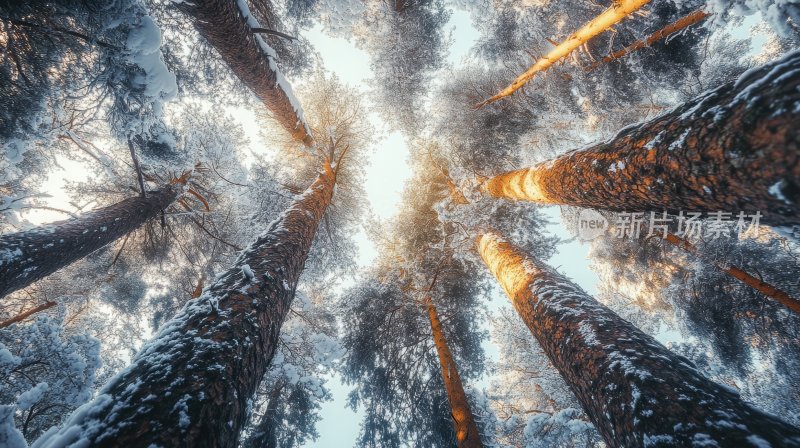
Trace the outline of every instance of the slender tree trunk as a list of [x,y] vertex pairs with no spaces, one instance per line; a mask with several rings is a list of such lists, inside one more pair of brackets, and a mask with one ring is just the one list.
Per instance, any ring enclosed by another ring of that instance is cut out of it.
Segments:
[[297,283],[322,217],[332,198],[336,176],[329,163],[325,163],[324,170],[302,196],[277,219],[270,224],[265,232],[240,254],[233,266],[206,289],[199,298],[189,301],[177,316],[165,324],[154,339],[143,347],[129,366],[106,385],[95,399],[75,413],[60,431],[44,436],[39,442],[43,448],[51,443],[61,446],[81,440],[92,447],[189,447],[234,447],[247,417],[248,403],[267,370],[279,341],[279,333],[294,296]]
[[707,18],[710,14],[698,9],[670,24],[649,35],[647,38],[638,40],[627,46],[621,50],[612,53],[602,59],[594,62],[586,71],[592,71],[604,64],[623,57],[628,54],[643,48],[651,46],[655,43],[677,32],[687,28]]
[[482,447],[479,432],[458,372],[456,364],[449,349],[436,309],[430,296],[426,298],[427,313],[431,324],[433,337],[441,367],[442,376],[450,405],[457,445],[460,448],[471,448]]
[[577,286],[544,264],[521,253],[519,249],[491,233],[479,237],[477,243],[481,256],[510,298],[519,315],[571,389],[609,447],[656,446],[711,446],[730,447],[765,446],[800,447],[800,429],[755,409],[741,399],[737,393],[705,378],[684,358],[675,354],[592,298]]
[[205,274],[201,274],[199,278],[195,288],[192,293],[191,298],[194,299],[200,297],[201,294],[204,286],[205,276]]
[[150,219],[154,217],[178,198],[182,190],[179,185],[168,185],[157,191],[149,192],[146,198],[139,196],[126,199],[120,202],[91,212],[77,218],[56,222],[21,232],[0,236],[0,297],[22,288],[59,270],[103,247],[134,230]]
[[682,249],[703,260],[708,261],[721,271],[749,286],[765,296],[770,298],[780,303],[796,313],[800,313],[800,301],[774,286],[759,279],[753,276],[741,269],[716,260],[710,260],[706,257],[690,242],[671,233],[667,233],[663,238],[666,242]]
[[48,301],[44,303],[31,309],[21,313],[14,317],[10,319],[0,322],[0,329],[5,328],[13,324],[20,322],[37,313],[48,309],[53,307],[58,304],[52,301]]
[[508,172],[489,179],[483,186],[492,196],[626,212],[667,211],[676,215],[679,211],[724,212],[761,212],[762,222],[773,225],[788,225],[800,223],[800,128],[800,52],[794,51],[779,60],[748,72],[736,81],[709,92],[655,119],[623,129],[613,138],[585,149],[574,151],[532,168]]
[[313,141],[311,134],[304,121],[302,108],[295,98],[288,82],[278,69],[273,51],[267,45],[263,38],[252,31],[255,20],[251,17],[244,17],[238,6],[238,2],[233,0],[194,0],[178,2],[177,7],[193,18],[195,28],[217,51],[236,76],[256,95],[273,114],[274,118],[290,133],[295,140],[311,145]]
[[277,448],[276,417],[276,412],[281,393],[285,386],[285,381],[280,380],[273,386],[268,398],[267,409],[254,430],[253,434],[249,437],[244,445],[247,448]]
[[589,40],[607,30],[647,4],[651,0],[620,0],[614,2],[612,6],[579,29],[562,42],[554,47],[548,54],[542,57],[524,73],[519,76],[508,86],[495,95],[476,105],[478,108],[510,96],[521,88],[537,74],[548,69],[560,60],[568,56],[576,49],[586,44]]

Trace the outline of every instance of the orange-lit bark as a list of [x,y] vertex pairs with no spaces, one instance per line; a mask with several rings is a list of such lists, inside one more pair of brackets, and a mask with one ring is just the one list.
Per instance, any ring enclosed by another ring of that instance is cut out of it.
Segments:
[[292,136],[296,140],[302,142],[307,146],[313,144],[313,139],[290,99],[291,93],[285,92],[279,82],[274,58],[265,54],[258,41],[259,37],[254,33],[248,24],[248,18],[243,17],[235,0],[194,0],[177,2],[177,7],[193,18],[195,27],[198,31],[220,55],[233,72],[263,103],[272,113],[274,117]]
[[99,395],[76,412],[60,430],[46,434],[39,442],[44,446],[69,446],[77,443],[94,447],[238,447],[240,431],[246,421],[251,398],[265,375],[279,342],[280,330],[292,303],[300,276],[321,220],[333,196],[336,174],[327,161],[323,171],[297,200],[238,256],[232,267],[207,287],[199,297],[188,302],[178,314],[163,326],[153,340],[144,345],[128,367],[106,384]]
[[456,435],[456,440],[458,448],[471,448],[482,447],[477,426],[470,408],[456,364],[448,347],[438,314],[431,298],[429,295],[426,299],[427,312],[431,325],[433,337],[440,363],[442,375],[451,409],[451,415]]
[[760,212],[763,216],[760,222],[772,225],[800,224],[800,147],[800,52],[795,51],[778,60],[746,73],[738,80],[706,93],[655,119],[625,128],[605,142],[567,153],[551,161],[526,169],[508,172],[489,179],[483,189],[492,196],[623,212],[665,211],[676,215],[681,211],[714,212]]
[[509,297],[518,313],[552,363],[560,373],[609,447],[654,446],[695,446],[698,440],[709,446],[750,446],[753,440],[776,446],[799,446],[800,429],[755,409],[742,400],[738,394],[703,377],[686,359],[675,354],[595,300],[580,288],[546,265],[523,254],[520,250],[490,232],[477,239],[478,252]]
[[745,271],[735,266],[728,266],[727,264],[714,260],[709,260],[690,242],[671,233],[667,233],[663,239],[667,242],[688,252],[704,260],[710,261],[716,268],[756,290],[762,294],[777,301],[796,313],[800,313],[800,301],[774,286],[759,279],[751,275]]
[[4,321],[0,322],[0,329],[4,328],[16,323],[20,322],[37,313],[48,309],[54,307],[57,303],[52,301],[48,301],[27,311],[23,312],[12,318]]
[[524,73],[518,77],[508,86],[495,95],[477,105],[478,108],[509,96],[529,82],[537,73],[545,71],[560,60],[568,56],[576,49],[583,45],[591,39],[618,23],[651,1],[649,0],[618,0],[609,8],[575,32],[562,42],[556,46],[546,55],[542,57]]
[[594,62],[586,71],[593,71],[601,65],[620,58],[628,54],[643,48],[651,46],[656,42],[697,23],[705,19],[709,14],[701,10],[695,10],[687,15],[649,35],[644,39],[640,39],[620,50],[612,53],[600,60]]
[[201,275],[191,296],[192,299],[199,297],[201,294],[204,286],[205,274],[201,274]]

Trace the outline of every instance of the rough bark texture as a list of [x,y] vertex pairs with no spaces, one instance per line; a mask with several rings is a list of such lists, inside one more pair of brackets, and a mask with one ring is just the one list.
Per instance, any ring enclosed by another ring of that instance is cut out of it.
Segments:
[[176,200],[182,190],[179,185],[168,185],[157,191],[149,192],[146,198],[138,196],[126,199],[118,203],[91,212],[77,218],[56,222],[26,231],[0,236],[0,297],[27,286],[88,255],[134,230],[153,217]]
[[[800,301],[774,286],[759,279],[739,268],[716,260],[709,260],[716,268],[734,278],[751,287],[767,297],[777,301],[794,312],[800,314]],[[703,260],[708,259],[693,245],[688,240],[679,237],[671,233],[668,233],[662,238],[667,242],[692,254]]]
[[16,323],[20,322],[37,313],[48,309],[53,307],[57,305],[57,303],[52,301],[48,301],[27,311],[21,312],[16,316],[7,320],[0,322],[0,329],[4,328]]
[[489,268],[509,296],[518,313],[553,364],[557,368],[608,445],[612,447],[665,447],[688,446],[750,447],[800,447],[800,430],[772,416],[760,412],[743,401],[736,392],[704,378],[688,360],[675,354],[592,298],[578,287],[547,266],[522,254],[518,249],[493,234],[485,234],[478,238],[478,250]]
[[43,436],[34,447],[62,446],[80,441],[92,447],[235,447],[241,429],[246,422],[248,404],[271,361],[279,340],[279,332],[295,294],[295,289],[320,221],[332,197],[336,175],[327,163],[325,169],[305,192],[284,214],[269,225],[267,231],[242,252],[232,267],[205,289],[199,298],[189,301],[177,315],[160,329],[158,335],[141,350],[126,369],[107,384],[93,401],[77,410],[61,430]]
[[455,362],[450,351],[435,307],[430,296],[426,300],[428,315],[431,325],[433,337],[440,363],[442,375],[451,409],[451,415],[456,435],[456,440],[458,448],[477,448],[483,446],[480,440],[480,435],[473,415]]
[[476,105],[478,108],[509,96],[521,88],[534,77],[537,73],[544,72],[560,60],[568,56],[575,50],[599,34],[607,30],[647,4],[651,0],[618,0],[609,8],[579,29],[541,58],[525,72],[519,76],[508,86],[495,95]]
[[661,40],[675,33],[691,26],[705,19],[709,14],[701,10],[695,10],[687,15],[649,35],[647,38],[638,40],[618,51],[612,53],[600,60],[594,62],[586,71],[593,71],[599,66],[620,58],[628,54],[643,48],[648,47]]
[[679,211],[761,212],[763,224],[787,225],[800,223],[800,125],[800,52],[794,51],[781,59],[746,73],[736,81],[709,92],[653,120],[625,128],[608,141],[569,153],[532,168],[508,172],[490,179],[483,187],[492,196],[626,212],[667,211],[676,215]]
[[196,0],[179,2],[176,6],[193,18],[195,27],[198,31],[220,55],[233,72],[264,104],[273,114],[274,118],[297,140],[309,146],[314,142],[302,116],[302,109],[296,110],[300,106],[292,103],[293,93],[284,91],[284,88],[290,89],[288,83],[283,78],[283,86],[278,82],[283,76],[278,70],[274,55],[267,54],[259,41],[260,37],[253,32],[248,21],[248,17],[244,17],[235,0]]

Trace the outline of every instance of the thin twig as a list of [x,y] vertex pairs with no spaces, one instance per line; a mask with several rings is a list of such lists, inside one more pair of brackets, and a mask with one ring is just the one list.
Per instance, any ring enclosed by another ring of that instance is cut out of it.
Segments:
[[143,176],[135,150],[132,140],[129,137],[128,144],[134,166],[135,170],[136,170],[140,189],[141,195],[144,198],[146,198],[146,192],[144,184],[144,180]]

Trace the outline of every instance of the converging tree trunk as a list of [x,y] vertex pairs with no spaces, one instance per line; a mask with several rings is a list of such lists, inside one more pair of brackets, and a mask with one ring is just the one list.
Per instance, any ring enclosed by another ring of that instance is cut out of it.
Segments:
[[510,96],[522,87],[539,73],[545,71],[562,59],[568,56],[575,50],[585,44],[591,39],[612,27],[651,1],[649,0],[620,0],[614,2],[612,6],[586,24],[552,49],[548,54],[542,57],[524,73],[519,76],[508,86],[495,95],[476,105],[477,108]]
[[192,293],[191,298],[194,299],[200,297],[204,288],[205,274],[201,274],[195,287]]
[[136,229],[150,219],[155,217],[178,198],[182,191],[181,185],[167,185],[156,191],[148,192],[147,197],[136,196],[72,219],[56,222],[21,232],[0,236],[0,297],[25,287],[86,256]]
[[594,62],[586,71],[592,71],[602,65],[625,56],[640,49],[651,46],[655,43],[679,31],[681,31],[697,23],[702,21],[710,15],[702,10],[696,10],[673,22],[667,25],[643,39],[638,40],[618,51],[614,52],[599,60]]
[[726,263],[715,260],[710,260],[701,253],[692,243],[685,239],[671,233],[662,236],[665,241],[672,245],[680,248],[702,260],[707,261],[714,265],[720,271],[751,287],[760,293],[780,303],[796,313],[800,313],[800,301],[778,288],[757,278],[743,270],[735,266],[731,266]]
[[275,53],[253,29],[261,27],[249,12],[244,1],[224,0],[197,0],[177,2],[177,7],[193,18],[195,28],[217,51],[232,71],[264,104],[272,113],[275,119],[298,141],[310,146],[313,141],[312,135],[304,120],[302,108],[292,92],[291,86],[277,67]]
[[286,384],[281,378],[273,387],[268,396],[267,409],[254,429],[252,434],[243,445],[244,448],[278,448],[276,427],[279,423],[276,415],[278,403],[282,391]]
[[425,299],[434,341],[440,362],[442,375],[451,409],[451,415],[456,435],[456,440],[458,448],[473,448],[482,447],[478,430],[455,362],[449,349],[436,309],[430,296]]
[[515,246],[488,232],[477,239],[478,251],[511,300],[518,313],[553,364],[558,370],[609,447],[654,446],[782,446],[800,446],[800,429],[755,409],[741,399],[737,393],[702,376],[688,360],[675,354],[595,300],[570,281],[539,261],[526,256]]
[[247,248],[241,253],[231,268],[205,289],[199,298],[189,301],[179,313],[162,327],[157,336],[143,347],[127,368],[108,383],[94,400],[74,413],[61,430],[45,434],[34,446],[63,446],[78,442],[95,447],[146,447],[151,446],[234,447],[247,417],[248,404],[265,374],[279,341],[280,330],[295,294],[295,289],[320,222],[332,198],[336,174],[327,161],[323,171],[306,191]]
[[22,312],[10,319],[0,322],[0,329],[5,328],[11,325],[22,321],[33,315],[51,308],[57,305],[57,303],[52,301],[48,301],[44,303],[26,311]]
[[706,93],[655,119],[625,128],[605,142],[571,152],[531,168],[508,172],[489,179],[483,188],[492,196],[626,212],[667,211],[676,215],[679,211],[724,212],[761,212],[763,224],[780,225],[800,224],[800,125],[800,52],[794,51],[778,60],[746,73],[736,81]]

